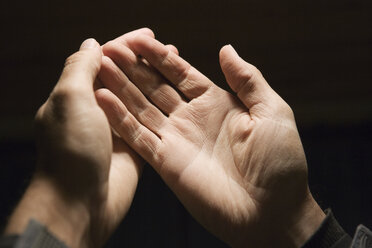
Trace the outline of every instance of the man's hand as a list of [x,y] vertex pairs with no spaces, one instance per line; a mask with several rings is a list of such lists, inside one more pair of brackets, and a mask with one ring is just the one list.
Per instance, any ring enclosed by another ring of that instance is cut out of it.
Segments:
[[223,47],[220,53],[220,64],[230,86],[237,94],[237,98],[220,88],[178,56],[153,38],[140,35],[126,41],[127,49],[122,49],[116,44],[108,44],[102,49],[105,55],[99,77],[107,89],[97,98],[107,115],[112,126],[125,140],[128,144],[151,164],[196,219],[210,231],[233,247],[297,247],[303,244],[319,225],[325,216],[309,192],[307,181],[307,166],[305,156],[291,109],[269,86],[259,71],[253,66],[242,60],[230,46]]
[[[39,110],[36,116],[36,122],[39,154],[38,167],[34,177],[19,205],[13,214],[6,229],[6,233],[21,233],[25,227],[30,218],[34,218],[46,226],[58,237],[72,247],[100,247],[126,214],[131,204],[143,163],[142,159],[111,131],[109,123],[104,113],[97,103],[93,85],[101,66],[102,54],[101,48],[95,40],[89,39],[84,42],[79,51],[67,59],[62,75],[46,103]],[[152,31],[148,29],[141,29],[122,36],[116,39],[123,42],[128,38],[139,33],[153,37]]]

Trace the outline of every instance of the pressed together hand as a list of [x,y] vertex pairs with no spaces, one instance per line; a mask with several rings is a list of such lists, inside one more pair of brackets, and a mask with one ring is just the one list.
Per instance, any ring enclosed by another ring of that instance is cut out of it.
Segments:
[[[155,40],[152,31],[148,29],[140,29],[124,35],[100,47],[93,39],[84,42],[79,52],[68,58],[61,77],[46,103],[40,109],[36,118],[38,134],[39,156],[38,168],[29,188],[12,217],[6,233],[21,233],[29,218],[36,218],[48,226],[50,230],[72,247],[100,247],[124,217],[131,204],[143,163],[142,157],[150,163],[189,211],[203,226],[218,237],[234,247],[300,247],[316,229],[325,216],[312,197],[308,188],[306,159],[291,109],[271,88],[257,69],[240,58],[231,46],[224,46],[220,52],[220,63],[227,82],[236,95],[231,94],[220,88],[180,57],[176,48],[170,45],[166,46]],[[94,90],[94,82],[102,84],[105,88]],[[47,211],[37,211],[40,205],[46,206]]]

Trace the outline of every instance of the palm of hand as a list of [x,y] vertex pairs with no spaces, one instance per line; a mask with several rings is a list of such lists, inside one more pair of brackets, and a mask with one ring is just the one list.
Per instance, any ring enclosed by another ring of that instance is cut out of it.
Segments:
[[[213,87],[200,96],[195,98],[184,107],[179,109],[169,117],[169,126],[162,137],[163,147],[157,151],[164,159],[159,167],[159,173],[193,215],[209,229],[221,228],[221,230],[215,230],[220,236],[229,229],[235,227],[221,224],[228,223],[238,225],[242,223],[234,223],[244,215],[246,221],[254,210],[255,204],[254,200],[248,191],[248,187],[243,172],[249,164],[241,157],[236,156],[240,149],[236,149],[238,144],[236,137],[243,137],[235,127],[239,118],[245,119],[247,123],[251,121],[248,114],[238,101],[228,93],[216,87]],[[222,219],[216,218],[218,216]]]
[[[128,42],[132,51],[117,44],[109,44],[103,52],[115,61],[115,65],[108,57],[104,61],[100,79],[112,93],[106,90],[99,100],[109,119],[111,124],[126,141],[154,167],[194,217],[209,230],[229,243],[235,245],[242,244],[246,238],[252,244],[264,244],[254,235],[270,221],[281,225],[286,217],[281,211],[291,211],[287,207],[286,200],[291,200],[292,206],[301,201],[298,196],[303,196],[307,189],[307,174],[305,157],[291,111],[281,98],[270,89],[266,97],[270,98],[271,103],[253,98],[253,104],[247,104],[218,87],[176,55],[170,52],[159,42],[143,37]],[[182,99],[153,68],[147,68],[134,54],[140,54],[182,92],[189,101]],[[237,238],[235,233],[246,233],[245,237]]]
[[[159,167],[159,173],[189,210],[207,229],[212,230],[220,237],[229,236],[243,227],[247,229],[255,224],[257,216],[265,214],[267,219],[269,209],[263,209],[264,213],[256,211],[263,205],[269,206],[277,211],[286,207],[285,201],[282,206],[272,205],[270,197],[278,193],[282,195],[291,191],[291,187],[298,186],[299,181],[304,188],[298,190],[306,190],[306,164],[305,159],[294,122],[289,122],[292,126],[272,119],[255,117],[250,115],[247,108],[237,99],[227,92],[216,87],[212,87],[202,95],[194,99],[183,108],[179,109],[169,117],[169,127],[163,132],[162,141],[164,146],[157,151],[160,157],[165,158]],[[289,192],[286,199],[293,199]],[[298,150],[294,150],[287,146],[293,146]]]

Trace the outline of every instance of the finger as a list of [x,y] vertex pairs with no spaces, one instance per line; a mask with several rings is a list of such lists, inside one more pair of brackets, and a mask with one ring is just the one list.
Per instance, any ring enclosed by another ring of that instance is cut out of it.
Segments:
[[184,101],[177,91],[169,85],[165,78],[161,75],[153,68],[145,63],[134,54],[125,44],[117,42],[111,42],[104,47],[103,51],[105,55],[111,58],[114,62],[141,91],[149,99],[162,111],[168,115],[173,112],[184,103]]
[[199,72],[188,63],[177,55],[169,50],[168,48],[158,41],[150,37],[142,35],[139,35],[133,38],[127,40],[128,45],[136,54],[140,54],[142,56],[154,67],[180,90],[190,100],[201,95],[207,91],[210,87],[214,85],[209,79]]
[[154,32],[150,29],[146,27],[145,28],[141,28],[127,33],[123,35],[118,37],[115,39],[114,40],[121,43],[126,44],[127,40],[128,39],[132,38],[140,34],[148,36],[152,38],[155,38],[155,36]]
[[168,120],[161,111],[149,102],[146,98],[141,92],[126,76],[115,64],[110,58],[104,56],[102,60],[102,65],[99,77],[104,86],[115,94],[125,105],[129,110],[135,117],[140,122],[151,130],[159,135],[160,130],[164,124]]
[[93,84],[96,78],[101,66],[101,49],[98,43],[93,39],[86,39],[82,44],[79,51],[67,58],[62,74],[56,86],[55,91],[64,89],[67,90],[75,89],[79,89],[79,92],[84,94],[87,93],[93,94]]
[[170,44],[169,44],[165,46],[167,47],[166,48],[171,51],[177,55],[179,55],[179,51],[178,50],[174,45]]
[[270,101],[273,91],[270,87],[257,68],[250,64],[244,61],[236,52],[231,45],[228,45],[223,47],[220,51],[220,62],[221,68],[229,85],[233,91],[237,93],[238,96],[248,109],[250,109],[256,105],[260,103],[267,103]]
[[[167,48],[168,49],[177,55],[179,55],[179,51],[178,50],[174,45],[170,44],[166,45]],[[142,62],[146,65],[150,67],[152,67],[152,65],[147,61],[139,55],[136,56],[139,57],[140,57]]]
[[161,144],[159,137],[144,126],[130,113],[121,100],[117,98],[114,94],[107,89],[102,88],[96,91],[95,93],[98,104],[102,108],[106,115],[112,127],[126,142],[129,145],[139,154],[146,160],[150,163],[152,163],[157,150]]
[[[179,51],[178,50],[175,46],[171,44],[167,44],[166,46],[169,51],[171,51],[177,55],[179,55]],[[152,67],[151,64],[146,61],[147,60],[142,58],[141,61],[145,64],[150,67]]]
[[115,230],[127,213],[133,200],[139,179],[140,178],[145,161],[133,150],[129,147],[121,137],[116,135],[112,135],[113,146],[113,150],[109,175],[109,193],[107,199],[107,213],[113,214],[115,218],[112,218],[111,226],[108,227],[108,230]]
[[[140,176],[142,172],[143,166],[145,163],[144,159],[135,152],[121,137],[114,129],[111,130],[113,130],[112,134],[113,148],[113,159],[112,163],[116,163],[117,161],[117,166],[119,167],[123,167],[127,166],[134,165],[135,168],[137,172],[138,176]],[[127,162],[130,161],[129,165],[123,165]]]

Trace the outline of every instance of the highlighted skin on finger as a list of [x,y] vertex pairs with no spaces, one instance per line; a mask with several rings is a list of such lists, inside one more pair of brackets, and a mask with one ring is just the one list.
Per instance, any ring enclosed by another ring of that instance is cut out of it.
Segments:
[[97,41],[93,39],[86,39],[82,44],[79,51],[75,53],[66,59],[64,68],[62,74],[58,83],[55,89],[56,90],[63,88],[67,90],[69,88],[77,89],[81,89],[82,91],[91,92],[93,88],[93,84],[100,69],[101,65],[101,49]]
[[104,48],[105,57],[104,58],[104,67],[106,60],[111,60],[112,67],[118,66],[128,79],[156,106],[162,111],[168,115],[176,110],[183,102],[183,100],[177,91],[172,87],[171,87],[167,81],[157,70],[145,63],[140,59],[125,45],[114,41],[109,43]]
[[265,95],[268,92],[269,88],[266,82],[259,71],[252,65],[247,63],[239,56],[231,45],[227,45],[222,48],[220,52],[220,62],[221,68],[224,74],[229,85],[238,95],[238,96],[248,108],[252,108],[255,105],[265,100]]
[[129,145],[146,160],[151,163],[154,162],[155,155],[157,150],[161,144],[159,137],[144,126],[132,115],[121,101],[112,92],[107,89],[98,89],[95,93],[98,104],[102,108],[106,115],[112,128],[123,138],[128,145]]
[[144,58],[177,88],[190,100],[199,96],[206,92],[211,87],[215,85],[212,82],[188,63],[176,54],[172,52],[164,45],[155,39],[143,35],[139,35],[134,38],[128,40],[128,45],[135,53],[140,55]]
[[105,87],[114,93],[123,103],[139,122],[157,134],[166,120],[163,113],[150,102],[146,98],[142,93],[127,77],[115,64],[110,58],[104,57],[102,61],[102,67],[100,72],[99,77]]
[[169,49],[168,50],[176,54],[177,55],[179,55],[179,51],[178,50],[174,45],[170,44],[169,44],[165,46]]
[[128,39],[132,38],[140,34],[145,35],[152,38],[155,38],[155,34],[154,33],[150,28],[144,27],[130,32],[118,37],[119,38],[113,39],[116,41],[123,44],[126,44]]
[[227,81],[232,90],[236,92],[239,98],[249,110],[251,115],[256,116],[262,116],[271,117],[275,116],[293,119],[293,113],[288,105],[269,85],[259,70],[254,66],[243,60],[237,53],[231,45],[225,45],[220,51],[220,65]]

